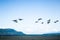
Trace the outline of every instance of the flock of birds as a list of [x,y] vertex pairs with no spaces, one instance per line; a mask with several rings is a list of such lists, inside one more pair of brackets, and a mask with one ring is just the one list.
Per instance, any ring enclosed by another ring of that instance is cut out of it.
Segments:
[[[40,18],[36,21],[34,22],[37,23],[41,20],[43,19],[41,18]],[[47,22],[47,24],[51,23],[51,19],[48,19]],[[56,21],[53,22],[55,23],[60,22],[58,21],[60,20],[56,20]],[[44,22],[41,22],[41,24],[44,24]]]
[[[19,19],[17,20],[13,20],[13,22],[18,23],[18,20],[21,21],[24,19]],[[34,22],[37,23],[42,20],[42,18],[38,18],[38,20]],[[48,19],[47,22],[48,25],[51,21],[51,19]],[[56,21],[53,22],[55,23],[60,22],[58,21],[60,20],[56,20]],[[44,24],[44,22],[41,22],[41,24]]]

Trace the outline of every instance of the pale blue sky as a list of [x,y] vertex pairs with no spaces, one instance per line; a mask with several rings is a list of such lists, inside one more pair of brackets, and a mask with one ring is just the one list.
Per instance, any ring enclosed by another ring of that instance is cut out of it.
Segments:
[[[56,32],[60,32],[60,22],[59,22],[55,24],[53,23],[56,19],[60,20],[60,0],[0,0],[0,28],[10,28],[14,29],[18,31],[21,31],[27,34],[39,34],[43,33]],[[43,20],[42,21],[44,22],[43,26],[40,22],[36,24],[35,21],[39,18],[43,18]],[[25,19],[23,21],[19,21],[19,23],[17,23],[17,24],[12,21],[12,20],[17,19],[18,20],[20,18]],[[48,19],[51,19],[51,23],[49,24],[46,23]]]

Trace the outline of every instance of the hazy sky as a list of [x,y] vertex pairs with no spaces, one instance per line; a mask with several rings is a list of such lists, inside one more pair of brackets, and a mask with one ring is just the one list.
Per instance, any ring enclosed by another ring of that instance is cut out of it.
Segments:
[[[21,31],[27,34],[40,34],[45,33],[56,32],[60,32],[60,22],[56,23],[55,25],[54,21],[57,20],[59,20],[60,21],[60,0],[0,0],[0,28],[10,28],[14,29],[18,31]],[[35,23],[35,20],[36,22],[38,18],[42,18],[43,20],[42,19],[41,22],[38,23]],[[16,19],[19,21],[18,23],[15,23],[11,20],[13,20]],[[50,19],[51,19],[51,23],[49,24],[47,24],[47,20]],[[20,18],[24,19],[21,21],[18,20]],[[43,23],[44,21],[44,24],[41,24],[42,21]]]

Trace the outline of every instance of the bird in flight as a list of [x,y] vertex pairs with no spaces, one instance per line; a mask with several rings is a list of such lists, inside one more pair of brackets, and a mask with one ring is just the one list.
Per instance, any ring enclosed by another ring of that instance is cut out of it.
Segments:
[[59,22],[59,20],[57,20],[53,23],[55,23]]
[[19,19],[21,21],[24,19]]
[[41,18],[39,18],[38,21],[43,19]]
[[19,21],[16,20],[12,20],[16,23]]
[[34,22],[37,23],[41,20],[43,19],[41,18],[40,18],[36,21]]
[[40,23],[43,24],[44,24],[44,22]]
[[49,20],[51,19],[47,20],[47,24],[49,24],[51,20]]
[[38,21],[35,21],[35,23],[38,23]]
[[[12,20],[16,23],[18,23],[18,20]],[[21,21],[24,19],[19,19]]]

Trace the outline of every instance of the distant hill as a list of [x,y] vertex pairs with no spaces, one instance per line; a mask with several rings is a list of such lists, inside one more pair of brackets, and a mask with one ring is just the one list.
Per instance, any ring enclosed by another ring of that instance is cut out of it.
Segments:
[[0,35],[1,35],[5,36],[3,35],[10,36],[60,36],[60,33],[53,33],[41,34],[43,35],[39,34],[41,35],[33,34],[27,34],[29,35],[22,33],[24,32],[18,32],[13,29],[0,29]]
[[60,40],[60,33],[50,33],[37,35],[38,34],[27,34],[29,35],[22,33],[24,32],[18,32],[12,29],[0,29],[0,40]]
[[15,35],[15,36],[20,35],[21,36],[22,35],[26,35],[24,33],[15,31],[16,30],[10,29],[0,29],[0,35],[12,35],[10,36]]
[[41,35],[44,36],[49,36],[51,37],[56,36],[60,36],[60,33],[49,33]]

